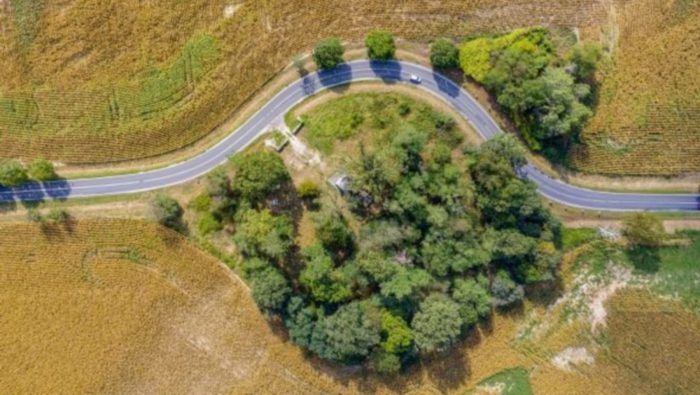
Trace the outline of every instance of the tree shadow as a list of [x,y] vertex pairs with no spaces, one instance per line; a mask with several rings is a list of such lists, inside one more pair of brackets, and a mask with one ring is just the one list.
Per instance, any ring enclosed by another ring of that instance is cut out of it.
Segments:
[[321,70],[316,73],[321,86],[332,91],[341,93],[348,89],[353,76],[352,69],[347,63],[340,63],[335,68],[328,70]]
[[658,248],[638,247],[626,249],[626,254],[637,271],[651,274],[659,271],[661,260]]
[[401,74],[402,68],[400,63],[395,61],[386,61],[370,60],[370,67],[375,75],[381,79],[384,83],[389,84],[393,84],[401,81]]

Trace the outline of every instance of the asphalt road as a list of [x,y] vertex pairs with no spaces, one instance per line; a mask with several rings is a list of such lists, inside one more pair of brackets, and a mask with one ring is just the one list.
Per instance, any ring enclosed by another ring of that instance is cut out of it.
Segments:
[[[42,183],[30,183],[11,189],[0,187],[0,201],[34,201],[46,199],[61,199],[126,194],[158,189],[186,182],[203,175],[224,162],[233,154],[243,149],[272,123],[301,101],[324,89],[332,88],[339,89],[350,81],[381,80],[387,83],[409,83],[410,74],[421,76],[423,82],[415,85],[438,96],[450,104],[471,123],[486,140],[502,133],[495,122],[473,97],[448,79],[427,68],[408,62],[371,62],[363,60],[343,64],[333,71],[310,74],[296,81],[277,94],[243,125],[231,133],[216,145],[195,157],[164,168],[133,174],[86,179],[61,180]],[[523,175],[535,182],[540,193],[551,200],[570,206],[598,210],[624,211],[641,210],[668,211],[697,211],[700,203],[700,194],[651,194],[602,192],[572,186],[547,176],[530,164],[522,169]]]

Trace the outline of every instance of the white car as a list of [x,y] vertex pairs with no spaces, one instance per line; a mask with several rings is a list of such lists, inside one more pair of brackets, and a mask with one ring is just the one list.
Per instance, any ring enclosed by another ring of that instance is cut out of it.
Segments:
[[422,78],[414,74],[411,74],[410,77],[410,81],[414,83],[419,84],[422,82]]

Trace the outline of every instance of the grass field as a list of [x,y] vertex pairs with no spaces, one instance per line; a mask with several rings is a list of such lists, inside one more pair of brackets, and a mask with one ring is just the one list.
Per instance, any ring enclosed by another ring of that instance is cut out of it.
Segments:
[[[519,367],[529,374],[534,393],[662,393],[666,392],[689,393],[700,384],[693,370],[700,333],[698,318],[674,302],[659,300],[647,292],[623,292],[608,301],[608,329],[597,339],[600,349],[595,353],[595,364],[566,372],[553,367],[548,359],[562,348],[594,341],[578,325],[557,327],[532,346],[517,339],[523,317],[540,308],[527,306],[524,313],[499,314],[473,334],[454,353],[432,357],[398,379],[383,378],[348,368],[332,367],[305,357],[297,347],[287,343],[274,323],[268,324],[258,312],[243,283],[232,276],[229,270],[171,231],[144,222],[125,220],[90,220],[59,227],[18,224],[0,224],[0,299],[0,364],[5,367],[0,383],[4,390],[15,393],[138,392],[203,392],[317,394],[326,393],[465,393],[503,370]],[[522,383],[522,374],[508,376],[515,383]]]
[[578,0],[558,0],[555,6],[544,0],[518,0],[407,2],[387,7],[385,2],[374,0],[348,2],[264,0],[237,4],[218,0],[179,2],[129,0],[109,5],[93,0],[12,0],[0,3],[0,56],[3,60],[3,73],[0,84],[0,157],[32,158],[39,156],[70,163],[90,163],[143,158],[168,152],[190,144],[210,132],[297,54],[308,49],[318,38],[336,34],[347,40],[358,41],[371,28],[385,28],[408,40],[427,41],[437,36],[461,37],[474,33],[545,23],[560,25],[593,26],[605,18],[602,4]]

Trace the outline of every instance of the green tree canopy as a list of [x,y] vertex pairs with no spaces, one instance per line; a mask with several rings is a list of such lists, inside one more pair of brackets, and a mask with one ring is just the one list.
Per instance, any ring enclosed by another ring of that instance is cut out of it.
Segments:
[[491,287],[494,303],[497,306],[507,306],[522,301],[524,295],[524,291],[523,287],[514,281],[507,271],[501,269],[494,277]]
[[316,237],[326,249],[330,251],[335,257],[340,257],[344,258],[349,256],[352,252],[354,247],[354,235],[342,214],[337,211],[330,209],[325,209],[313,217],[315,228]]
[[258,306],[265,311],[277,311],[283,308],[284,305],[291,293],[291,288],[288,281],[280,271],[272,266],[269,266],[265,269],[254,273],[250,278],[253,298]]
[[7,187],[11,187],[18,186],[28,181],[28,177],[27,172],[23,165],[19,161],[8,159],[2,159],[0,162],[0,185]]
[[282,215],[278,216],[273,215],[269,210],[264,209],[260,211],[252,210],[246,210],[241,216],[241,220],[237,223],[236,230],[233,238],[237,246],[242,253],[248,256],[263,256],[278,260],[283,258],[289,251],[293,243],[294,237],[292,224],[288,217]]
[[233,189],[243,198],[256,205],[291,179],[290,178],[288,171],[279,155],[268,151],[261,151],[249,153],[234,157],[234,162],[236,173],[233,182]]
[[365,44],[368,51],[368,57],[373,60],[389,60],[394,58],[395,51],[396,49],[393,36],[389,31],[375,30],[368,33],[365,39]]
[[333,263],[331,256],[325,251],[321,245],[316,244],[304,249],[304,258],[305,266],[299,277],[301,284],[307,288],[314,299],[321,302],[337,303],[349,299],[352,295],[350,285],[348,280],[341,271],[335,269]]
[[369,355],[374,346],[379,345],[381,338],[380,333],[381,329],[379,320],[370,314],[367,305],[359,302],[352,302],[340,307],[335,313],[320,320],[317,324],[311,339],[311,349],[323,358],[341,362],[349,362]]
[[332,37],[318,42],[314,48],[313,53],[313,59],[319,69],[334,69],[338,64],[343,62],[344,47],[339,39]]
[[420,305],[419,311],[414,317],[411,324],[414,333],[416,345],[421,352],[428,353],[443,351],[456,341],[460,335],[463,322],[459,310],[459,305],[444,294],[436,293],[427,297]]
[[602,49],[599,43],[587,41],[585,42],[576,44],[572,49],[569,58],[576,66],[575,75],[581,80],[585,80],[592,77],[601,58],[602,54]]
[[382,348],[385,352],[394,354],[401,353],[408,351],[412,347],[414,337],[411,329],[405,321],[400,316],[392,314],[391,312],[386,311],[382,313],[381,320],[382,335],[383,339],[381,344]]
[[38,181],[47,181],[55,179],[57,176],[52,162],[42,159],[35,159],[30,165],[28,171],[30,177]]
[[454,283],[452,291],[452,299],[459,304],[459,312],[465,326],[471,326],[477,323],[478,319],[488,316],[491,310],[491,296],[488,290],[488,280],[481,275],[478,279],[470,278],[457,279]]
[[441,68],[441,69],[457,67],[459,66],[459,51],[455,45],[451,40],[444,38],[440,38],[432,43],[430,47],[430,56],[431,64],[436,68]]

